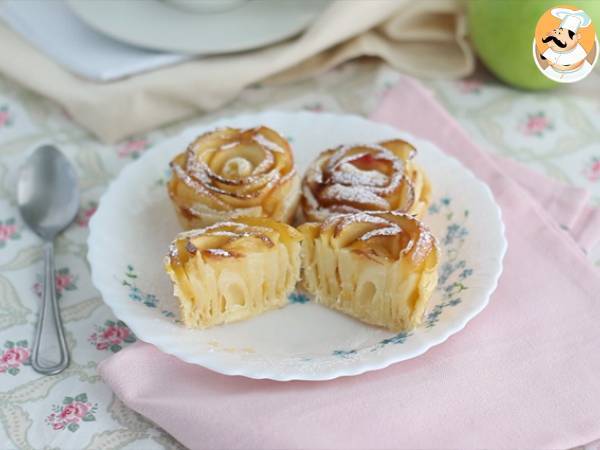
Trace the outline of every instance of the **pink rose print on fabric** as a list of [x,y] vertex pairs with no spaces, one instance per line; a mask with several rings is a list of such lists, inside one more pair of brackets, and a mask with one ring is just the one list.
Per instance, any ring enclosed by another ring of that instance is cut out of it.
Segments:
[[593,157],[589,163],[584,167],[583,174],[589,181],[594,182],[600,180],[600,157]]
[[136,337],[126,325],[121,321],[117,321],[107,320],[103,326],[96,326],[96,330],[88,339],[91,344],[95,346],[97,350],[103,351],[108,350],[114,353],[120,351],[125,344],[129,344],[136,341]]
[[8,106],[6,105],[0,105],[0,129],[11,126],[13,123],[13,119]]
[[520,129],[523,134],[527,136],[535,136],[542,137],[546,131],[554,129],[554,124],[544,115],[546,114],[542,111],[534,114],[529,114],[526,120],[520,125]]
[[10,218],[3,221],[0,219],[0,249],[5,247],[8,241],[20,239],[21,235],[19,230],[16,224],[16,218]]
[[98,408],[98,404],[92,404],[88,401],[87,394],[81,393],[73,398],[68,396],[63,399],[62,405],[53,404],[51,413],[46,418],[46,422],[53,430],[62,430],[66,429],[72,432],[79,430],[81,422],[90,422],[96,420],[95,415]]
[[316,112],[322,112],[324,111],[324,107],[322,103],[318,102],[312,102],[314,103],[310,103],[304,106],[304,109],[309,111]]
[[[77,277],[71,274],[69,268],[62,268],[55,272],[55,286],[57,299],[60,299],[65,291],[70,291],[78,289],[76,283],[77,281]],[[42,294],[42,283],[41,276],[38,275],[38,281],[34,284],[33,289],[36,295],[41,298]]]
[[97,202],[88,202],[87,205],[80,210],[76,220],[77,225],[81,227],[87,227],[92,216],[96,211],[98,206]]
[[29,365],[30,351],[27,340],[21,340],[16,342],[10,341],[6,341],[4,344],[4,350],[0,356],[0,374],[6,373],[14,376],[18,374],[23,365]]
[[483,85],[483,81],[479,79],[471,78],[469,79],[465,79],[458,81],[458,89],[460,93],[465,94],[479,94],[481,91]]
[[142,153],[150,147],[151,143],[147,139],[143,138],[131,138],[123,143],[117,147],[117,154],[119,158],[127,158],[136,159],[140,157]]

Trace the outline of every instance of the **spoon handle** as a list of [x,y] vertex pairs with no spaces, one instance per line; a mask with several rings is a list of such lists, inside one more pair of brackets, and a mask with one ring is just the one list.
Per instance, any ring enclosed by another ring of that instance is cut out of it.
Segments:
[[46,241],[44,245],[44,263],[45,269],[44,274],[42,303],[37,323],[32,353],[31,365],[36,372],[46,375],[54,375],[63,371],[69,364],[69,355],[55,292],[54,251],[52,241]]

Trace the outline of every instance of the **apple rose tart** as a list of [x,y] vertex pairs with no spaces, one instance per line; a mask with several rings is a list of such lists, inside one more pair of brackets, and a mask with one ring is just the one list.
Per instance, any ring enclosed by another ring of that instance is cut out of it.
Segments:
[[427,228],[417,219],[410,215],[394,211],[383,211],[335,215],[321,223],[304,223],[299,229],[304,236],[302,247],[304,288],[315,296],[316,302],[350,315],[364,322],[394,331],[410,330],[421,323],[429,299],[437,284],[438,248],[436,240]]
[[241,217],[200,229],[182,232],[175,238],[165,259],[165,269],[174,284],[174,293],[179,299],[181,318],[185,326],[201,328],[247,319],[268,310],[284,306],[300,275],[301,260],[300,256],[302,235],[292,226],[267,218]]
[[167,186],[169,195],[173,202],[181,225],[186,229],[200,228],[224,220],[239,216],[263,216],[286,222],[292,221],[299,197],[300,180],[295,170],[292,152],[288,141],[273,130],[264,126],[245,130],[230,128],[219,129],[202,135],[189,145],[186,151],[176,156],[171,163],[172,175]]
[[422,217],[430,200],[431,188],[429,181],[424,173],[412,160],[416,152],[414,147],[405,141],[397,139],[371,145],[362,145],[342,146],[322,152],[311,165],[304,177],[302,185],[302,197],[301,202],[304,219],[308,221],[322,221],[334,213],[352,213],[362,211],[385,211],[394,210]]

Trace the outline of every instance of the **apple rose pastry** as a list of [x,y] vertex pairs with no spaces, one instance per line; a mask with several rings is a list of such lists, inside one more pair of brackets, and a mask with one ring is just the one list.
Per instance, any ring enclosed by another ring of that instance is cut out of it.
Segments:
[[410,215],[394,211],[383,211],[333,215],[323,223],[304,223],[299,229],[304,236],[302,247],[303,267],[303,281],[305,289],[315,296],[317,302],[350,315],[364,322],[394,331],[410,330],[421,323],[428,301],[437,284],[438,248],[435,238],[419,220]]
[[264,126],[245,130],[230,128],[218,129],[200,136],[182,153],[177,155],[171,162],[172,175],[167,187],[181,224],[186,229],[198,228],[239,216],[263,216],[286,222],[291,222],[299,198],[300,180],[295,170],[292,152],[287,140],[271,129]]
[[303,179],[301,204],[304,219],[308,221],[322,221],[334,213],[350,213],[362,211],[393,210],[404,212],[421,217],[429,203],[431,190],[430,183],[422,170],[413,163],[412,159],[416,152],[413,146],[402,140],[397,139],[371,145],[342,146],[322,152],[309,168]]
[[293,227],[268,218],[240,217],[201,229],[182,232],[175,238],[165,259],[165,269],[174,284],[174,293],[179,299],[181,319],[186,326],[200,328],[246,319],[268,310],[284,306],[300,275],[301,234]]

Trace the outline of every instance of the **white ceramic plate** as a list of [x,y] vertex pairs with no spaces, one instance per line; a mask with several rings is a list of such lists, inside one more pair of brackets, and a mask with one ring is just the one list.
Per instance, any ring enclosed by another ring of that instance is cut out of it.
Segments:
[[330,1],[326,0],[250,0],[235,8],[217,13],[195,13],[179,8],[172,4],[159,0],[68,0],[68,4],[79,17],[94,29],[123,42],[152,49],[206,55],[244,51],[268,45],[296,35],[308,26]]
[[[353,116],[299,112],[295,113],[267,112],[261,114],[241,116],[190,130],[155,147],[123,170],[104,195],[90,225],[89,254],[93,282],[117,317],[126,322],[139,338],[185,361],[201,365],[223,374],[280,380],[325,380],[383,368],[393,363],[418,356],[463,328],[465,324],[485,307],[501,273],[506,244],[500,211],[488,187],[457,161],[443,153],[430,142],[415,138],[394,128]],[[176,299],[172,296],[172,285],[163,270],[163,258],[172,239],[180,229],[164,185],[168,174],[168,161],[200,133],[219,126],[251,127],[266,124],[289,138],[294,150],[300,174],[320,151],[343,143],[372,142],[399,137],[412,142],[419,151],[417,160],[429,173],[434,188],[434,199],[425,220],[440,241],[442,252],[439,286],[434,295],[423,326],[409,333],[396,334],[363,324],[353,319],[315,304],[299,294],[291,295],[291,305],[247,321],[205,330],[190,330],[178,323]]]

